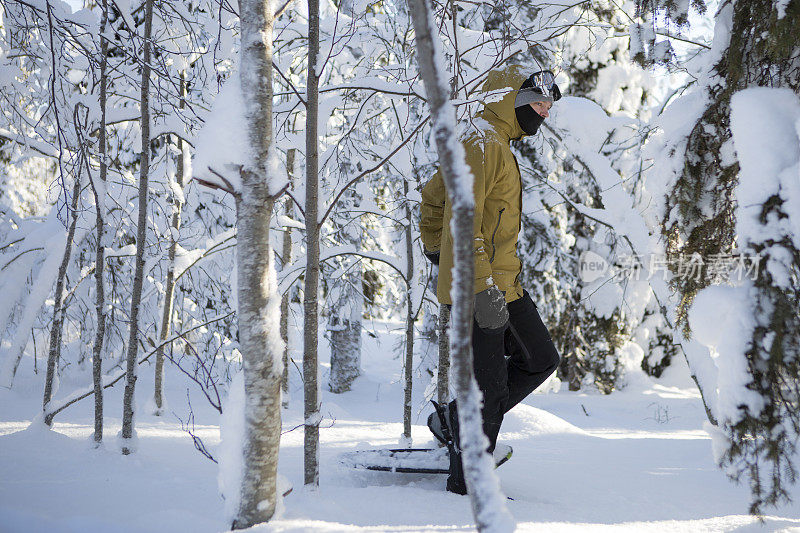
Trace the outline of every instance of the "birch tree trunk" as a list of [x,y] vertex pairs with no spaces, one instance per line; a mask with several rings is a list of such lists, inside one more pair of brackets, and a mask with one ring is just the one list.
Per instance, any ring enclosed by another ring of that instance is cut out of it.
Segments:
[[[438,361],[439,328],[438,309],[431,304],[426,304],[424,298],[420,305],[422,306],[418,312],[424,311],[420,328],[419,342],[420,341],[418,352],[421,354],[421,359],[418,364],[421,369],[430,372],[432,376],[437,373]],[[426,286],[425,290],[427,294],[436,294],[437,265],[430,265],[432,269],[430,276],[427,276],[425,280]]]
[[414,276],[414,256],[412,228],[412,214],[408,199],[409,193],[409,186],[408,181],[404,180],[404,196],[406,200],[406,225],[405,232],[407,265],[406,270],[407,295],[406,296],[407,306],[406,329],[404,371],[405,382],[404,387],[404,406],[403,415],[404,427],[403,436],[410,447],[411,441],[411,425],[412,403],[414,336],[414,314],[412,293],[415,281]]
[[452,209],[452,220],[456,222],[451,227],[454,253],[450,344],[458,402],[461,448],[466,483],[478,531],[513,531],[515,526],[513,518],[508,511],[495,474],[493,460],[486,451],[489,442],[483,433],[480,409],[480,393],[474,378],[471,339],[473,319],[474,240],[473,229],[474,205],[472,178],[467,169],[463,149],[458,139],[455,124],[455,110],[448,100],[450,90],[443,52],[434,38],[433,15],[427,0],[408,0],[415,30],[420,74],[423,80],[431,111],[440,167]]
[[270,244],[269,226],[278,182],[285,183],[283,179],[268,175],[268,162],[274,155],[272,120],[272,61],[273,21],[272,2],[261,0],[240,0],[241,39],[242,43],[240,73],[250,159],[243,165],[241,191],[237,196],[237,259],[239,340],[243,361],[245,396],[245,431],[243,451],[244,462],[239,508],[232,525],[233,529],[244,529],[269,520],[273,516],[277,503],[277,469],[281,419],[281,341],[279,331],[279,306],[273,254]]
[[150,122],[149,93],[153,4],[153,0],[145,0],[145,23],[143,41],[143,47],[141,89],[141,148],[137,230],[137,242],[134,280],[131,301],[130,326],[127,350],[126,373],[126,382],[123,400],[123,415],[121,436],[123,444],[122,453],[126,455],[132,452],[131,441],[134,429],[134,402],[135,384],[137,377],[138,331],[138,318],[142,292],[144,272],[144,252],[147,234],[147,203],[150,157]]
[[[170,336],[175,282],[175,262],[181,219],[182,205],[183,201],[182,197],[173,193],[172,197],[173,205],[170,236],[170,247],[168,253],[168,270],[165,285],[165,291],[159,340],[160,344],[156,353],[154,397],[155,410],[153,414],[159,417],[163,412],[163,385],[164,351],[165,347],[162,343]],[[182,190],[184,185],[185,162],[189,155],[182,138],[177,139],[178,156],[176,174],[177,187]],[[181,94],[180,109],[184,109],[185,103],[186,85],[185,74],[181,72],[180,88]]]
[[[289,359],[288,316],[289,310],[289,291],[287,290],[282,296],[281,300],[280,315],[280,330],[281,338],[284,344],[283,354],[282,358],[283,362],[283,369],[281,381],[282,399],[282,406],[288,409]],[[282,247],[283,266],[285,267],[291,264],[292,258],[292,230],[290,226],[285,226],[284,229]],[[297,150],[295,148],[287,149],[287,178],[289,181],[289,186],[291,189],[294,178],[296,155]],[[285,206],[285,212],[286,216],[291,218],[293,214],[292,202],[291,198],[287,198]]]
[[[356,260],[351,268],[347,269],[343,277],[337,283],[335,302],[330,309],[328,328],[331,352],[330,358],[329,391],[336,393],[342,393],[351,390],[353,381],[361,374],[361,339],[364,299],[362,289],[363,282],[362,263]],[[350,245],[357,250],[361,249],[362,237],[362,224],[346,221],[338,230],[344,245]],[[341,204],[346,211],[356,210],[360,203],[359,195],[353,188],[343,194]]]
[[450,317],[450,309],[445,305],[441,305],[439,317],[438,355],[437,380],[437,400],[441,406],[450,402],[449,385],[449,373],[450,367],[449,344],[449,338],[448,329]]
[[[331,309],[328,330],[330,335],[331,345],[330,371],[328,387],[331,392],[340,393],[350,391],[354,380],[361,374],[361,340],[363,304],[363,294],[361,290],[362,277],[360,261],[354,267],[347,272],[342,280],[337,301]],[[360,243],[360,235],[355,238],[344,238],[347,244]],[[345,234],[350,233],[344,229]]]
[[316,487],[319,483],[318,449],[319,445],[318,355],[318,309],[319,243],[318,208],[318,92],[319,78],[316,71],[319,52],[319,0],[308,0],[309,26],[309,37],[306,124],[306,193],[305,214],[307,249],[307,257],[304,288],[304,354],[303,363],[304,387],[304,484]]
[[108,21],[108,0],[103,0],[100,35],[101,41],[100,85],[100,105],[101,117],[99,135],[100,169],[100,183],[96,184],[90,176],[93,193],[95,198],[97,242],[95,269],[97,328],[93,345],[92,368],[94,394],[95,428],[93,438],[96,443],[102,442],[103,423],[102,347],[104,342],[106,321],[105,316],[105,287],[104,283],[105,265],[105,259],[104,255],[106,230],[105,225],[105,211],[107,168],[106,156],[107,152],[106,117],[107,93],[107,76],[108,42],[105,36],[105,32]]
[[[53,321],[50,333],[48,357],[43,402],[43,412],[47,413],[48,405],[54,392],[54,384],[57,365],[60,358],[64,316],[63,301],[65,280],[70,258],[76,229],[78,200],[80,195],[80,182],[79,173],[74,176],[74,183],[70,208],[71,219],[67,234],[66,242],[58,274],[54,297]],[[52,416],[45,414],[44,421],[49,427],[52,423]]]

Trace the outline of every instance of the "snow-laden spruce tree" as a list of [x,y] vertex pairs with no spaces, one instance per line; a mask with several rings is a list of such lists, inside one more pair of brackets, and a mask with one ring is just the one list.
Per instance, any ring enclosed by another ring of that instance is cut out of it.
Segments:
[[[549,178],[562,182],[568,201],[552,191],[543,190],[542,199],[555,223],[551,229],[557,234],[562,232],[575,238],[566,241],[569,248],[563,249],[564,237],[556,240],[558,263],[563,264],[565,252],[571,259],[568,269],[545,281],[561,283],[572,304],[567,312],[561,313],[554,334],[564,345],[562,375],[573,389],[581,382],[593,384],[606,393],[624,384],[625,359],[631,351],[631,340],[638,337],[644,351],[643,366],[649,369],[648,357],[655,351],[669,355],[670,350],[653,346],[660,338],[656,330],[661,313],[648,289],[636,280],[619,272],[617,277],[592,280],[579,276],[580,258],[596,253],[606,264],[618,267],[635,264],[635,257],[648,251],[632,247],[624,225],[609,225],[571,206],[569,201],[596,208],[614,209],[616,205],[604,205],[603,189],[587,159],[569,146],[569,126],[548,138],[542,163],[550,171]],[[619,36],[625,33],[634,10],[633,2],[599,2],[589,4],[583,16],[586,24],[576,24],[563,35],[556,52],[569,84],[565,91],[571,96],[582,97],[597,103],[613,120],[602,118],[590,122],[604,138],[597,150],[618,174],[618,186],[636,203],[636,185],[641,179],[641,145],[648,129],[645,123],[654,105],[655,78],[630,60],[628,40]],[[646,325],[642,322],[645,305],[650,318]],[[543,298],[544,305],[559,299]],[[553,122],[559,128],[558,109]],[[641,212],[648,206],[637,205]]]
[[[800,2],[722,1],[715,16],[714,42],[695,71],[696,89],[674,101],[660,121],[664,133],[651,145],[656,161],[648,181],[651,191],[664,191],[654,197],[663,212],[663,230],[680,300],[676,315],[683,328],[682,344],[716,426],[710,426],[716,459],[733,479],[746,479],[752,491],[751,513],[789,500],[788,486],[796,479],[795,453],[799,430],[800,327],[798,283],[800,260],[797,232],[798,195],[796,187],[800,141],[794,124],[800,111],[800,50],[795,31],[800,23]],[[675,5],[644,3],[642,9],[666,14],[678,21],[683,13],[674,13]],[[697,266],[690,276],[686,268],[692,259]]]

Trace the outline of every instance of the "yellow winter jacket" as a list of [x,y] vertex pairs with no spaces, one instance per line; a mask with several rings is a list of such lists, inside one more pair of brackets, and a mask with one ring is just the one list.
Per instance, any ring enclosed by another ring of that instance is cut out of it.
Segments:
[[[491,71],[482,92],[506,90],[501,100],[487,103],[473,121],[477,129],[461,141],[466,153],[466,161],[474,177],[475,216],[474,222],[475,278],[474,293],[481,292],[493,283],[505,293],[506,301],[511,302],[522,296],[522,289],[518,280],[521,264],[516,252],[521,216],[521,177],[517,162],[510,149],[509,141],[526,135],[516,119],[514,104],[516,93],[526,78],[520,66],[510,66],[501,70]],[[453,245],[450,230],[451,208],[441,174],[438,170],[422,190],[420,226],[421,237],[426,252],[440,252],[437,298],[442,304],[451,304],[450,290],[452,281]],[[502,92],[496,96],[487,100],[497,100]]]

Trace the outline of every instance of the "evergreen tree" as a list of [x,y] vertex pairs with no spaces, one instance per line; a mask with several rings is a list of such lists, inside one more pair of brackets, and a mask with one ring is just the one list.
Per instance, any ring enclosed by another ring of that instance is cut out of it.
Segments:
[[[682,112],[688,127],[670,127],[660,140],[661,158],[674,160],[650,179],[668,183],[663,200],[663,232],[674,275],[673,284],[680,298],[676,316],[683,329],[683,346],[689,346],[693,328],[703,327],[700,340],[707,348],[707,352],[685,349],[707,403],[713,423],[718,422],[715,456],[733,479],[747,478],[752,492],[751,512],[756,513],[789,499],[788,487],[796,478],[794,458],[799,425],[797,406],[800,402],[797,386],[800,356],[797,282],[800,265],[797,244],[780,226],[794,216],[787,211],[787,197],[777,185],[760,199],[742,196],[762,178],[743,172],[743,158],[751,148],[745,143],[737,143],[732,128],[732,105],[740,92],[752,87],[783,88],[800,95],[800,50],[797,46],[796,29],[800,23],[800,2],[792,1],[779,5],[769,1],[723,1],[715,17],[715,39],[699,73],[696,92],[675,101],[674,108]],[[695,276],[681,276],[680,267],[687,257],[712,258],[732,255],[759,256],[758,272],[752,281],[730,281],[732,292],[727,292],[707,265]],[[703,311],[715,298],[728,294],[738,294],[735,307],[753,323],[743,329],[749,338],[741,347],[732,349],[724,340],[742,334],[743,324],[720,323],[718,328],[733,327],[714,336],[707,334]],[[736,381],[728,379],[723,368],[717,377],[708,373],[708,356],[724,351],[727,366],[742,364],[747,373]],[[675,13],[672,3],[641,3],[640,10],[665,14],[678,25],[686,21],[685,13]],[[772,175],[766,183],[775,183]]]

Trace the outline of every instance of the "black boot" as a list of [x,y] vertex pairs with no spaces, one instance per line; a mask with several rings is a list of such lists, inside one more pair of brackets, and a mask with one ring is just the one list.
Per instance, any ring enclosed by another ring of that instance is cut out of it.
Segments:
[[447,491],[462,495],[467,495],[467,490],[463,470],[463,466],[460,445],[460,434],[456,401],[449,403],[448,416],[448,427],[451,438],[448,443],[449,460],[450,464],[449,469],[449,474],[446,486]]
[[449,440],[451,439],[448,425],[449,411],[449,405],[441,405],[431,399],[435,411],[430,414],[427,420],[427,425],[434,436],[441,443],[446,446]]

